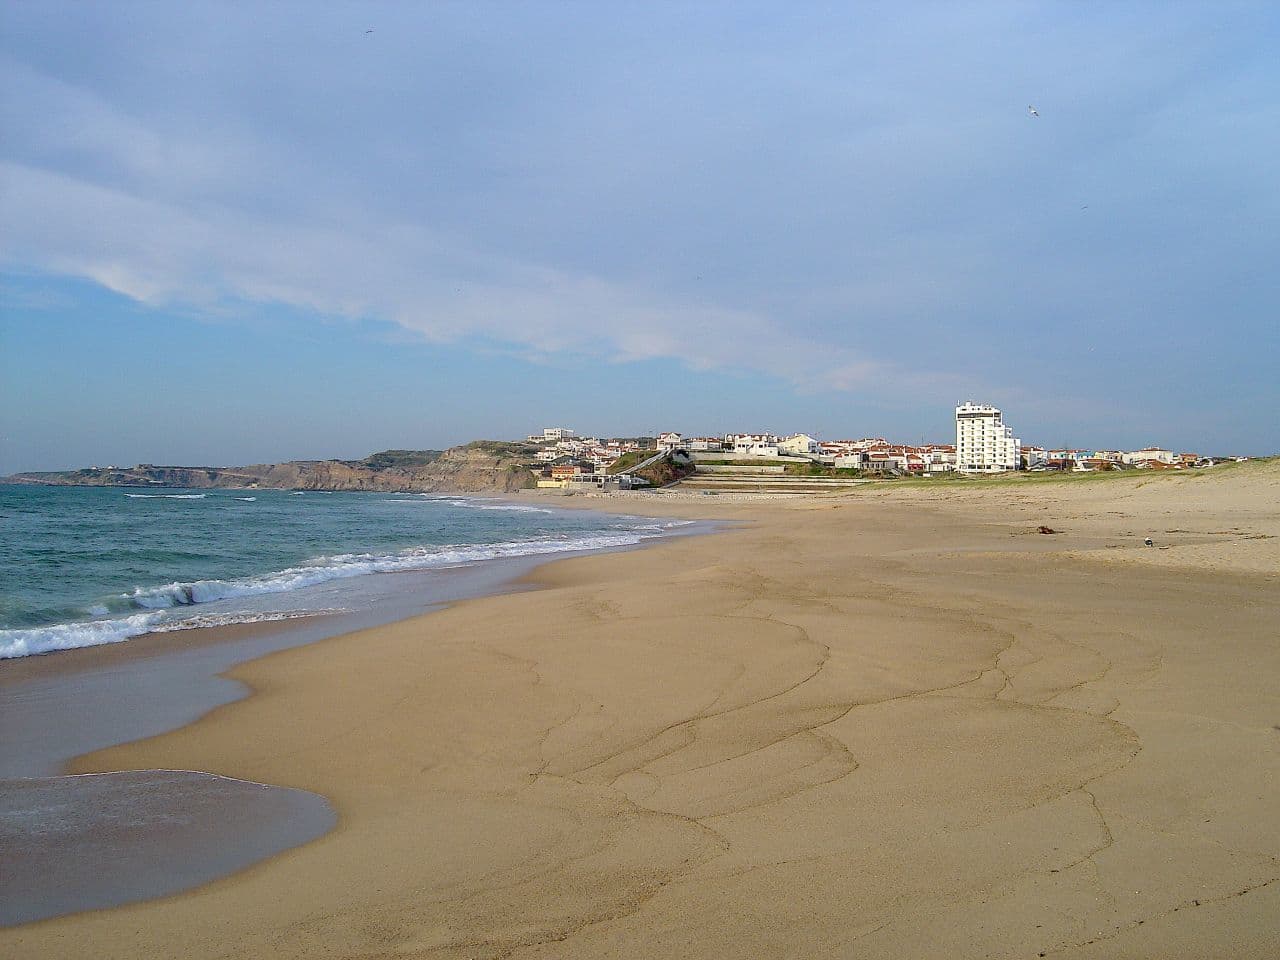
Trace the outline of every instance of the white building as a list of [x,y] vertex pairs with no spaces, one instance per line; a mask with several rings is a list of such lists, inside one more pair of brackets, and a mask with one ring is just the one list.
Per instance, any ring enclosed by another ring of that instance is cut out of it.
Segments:
[[956,423],[956,467],[959,472],[980,473],[996,473],[1017,470],[1020,462],[1021,441],[1013,437],[1012,428],[1002,423],[1001,411],[993,406],[967,401],[955,409]]
[[777,446],[780,454],[792,456],[808,456],[819,453],[819,444],[815,437],[804,434],[797,434],[778,441]]
[[908,455],[901,449],[886,448],[888,449],[874,449],[867,451],[864,455],[864,464],[867,469],[887,473],[906,473],[908,469]]
[[685,448],[690,451],[699,452],[722,451],[725,447],[722,439],[718,437],[692,437],[685,440]]
[[669,453],[682,447],[684,443],[682,435],[677,432],[665,432],[657,437],[655,445],[658,451]]
[[542,441],[560,441],[570,439],[576,436],[576,432],[572,429],[559,427],[544,428],[542,435]]
[[944,445],[932,445],[923,454],[926,473],[937,474],[952,472],[956,470],[957,454],[955,449]]
[[727,434],[723,442],[726,450],[732,450],[735,455],[758,457],[779,457],[778,436],[770,434]]
[[1126,463],[1136,463],[1142,461],[1155,461],[1171,465],[1179,459],[1173,451],[1164,448],[1154,447],[1146,447],[1141,450],[1130,452],[1121,453],[1121,459]]

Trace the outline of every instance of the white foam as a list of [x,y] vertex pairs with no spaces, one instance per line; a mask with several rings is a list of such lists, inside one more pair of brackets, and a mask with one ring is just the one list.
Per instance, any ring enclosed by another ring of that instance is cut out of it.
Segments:
[[119,618],[18,630],[0,630],[0,660],[120,642],[147,633],[163,633],[192,629],[276,621],[349,612],[346,608],[324,608],[326,609],[190,615],[178,618],[168,611],[158,610]]
[[487,498],[469,498],[423,494],[419,494],[415,499],[389,499],[384,502],[438,504],[447,506],[468,508],[482,510],[550,514],[556,511],[541,507],[519,504]]
[[238,497],[232,498],[238,501],[245,502],[255,502],[257,498],[251,496],[249,497]]
[[164,616],[163,612],[150,612],[117,619],[98,620],[85,623],[53,625],[39,628],[4,630],[0,631],[0,659],[13,658],[56,651],[118,642],[149,631],[158,620]]
[[281,611],[267,611],[254,613],[200,614],[188,616],[182,619],[162,622],[151,628],[150,632],[158,633],[225,626],[284,621],[317,616],[328,616],[351,612],[350,608],[321,608],[317,609]]
[[[194,617],[174,614],[171,610],[215,601],[287,592],[328,581],[370,574],[457,567],[484,560],[545,555],[632,546],[660,533],[660,527],[651,531],[633,530],[491,544],[414,548],[391,554],[345,554],[319,558],[305,565],[244,578],[172,583],[150,588],[137,588],[122,598],[145,611],[128,616],[26,629],[0,630],[0,659],[117,642],[145,633],[182,629]],[[277,613],[228,613],[232,618],[218,623],[249,622],[281,616]]]
[[150,588],[137,588],[126,597],[136,605],[146,609],[163,609],[234,598],[289,591],[332,580],[368,574],[451,567],[488,559],[528,556],[633,545],[645,538],[639,531],[545,540],[520,541],[492,544],[414,548],[393,554],[345,554],[317,559],[305,565],[247,578],[172,583]]
[[517,512],[526,512],[548,514],[554,512],[546,508],[515,504],[500,504],[472,503],[467,505],[476,509]]

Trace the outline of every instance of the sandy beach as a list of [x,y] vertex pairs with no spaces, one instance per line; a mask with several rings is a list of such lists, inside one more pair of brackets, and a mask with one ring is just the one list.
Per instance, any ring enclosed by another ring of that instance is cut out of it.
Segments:
[[317,793],[333,803],[339,825],[323,837],[184,894],[0,930],[0,954],[12,958],[133,957],[591,958],[1268,957],[1280,954],[1280,462],[1188,475],[1128,476],[1084,482],[869,486],[847,495],[740,501],[662,494],[643,500],[574,499],[558,504],[736,522],[728,530],[640,550],[554,561],[531,574],[537,589],[465,601],[423,616],[273,654],[231,671],[255,692],[173,732],[77,758],[72,771],[194,770]]

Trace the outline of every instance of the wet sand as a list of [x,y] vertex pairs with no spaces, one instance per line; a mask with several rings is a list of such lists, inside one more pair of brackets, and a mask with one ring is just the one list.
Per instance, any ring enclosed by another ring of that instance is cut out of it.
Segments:
[[[500,559],[449,569],[379,575],[389,589],[375,607],[347,613],[144,635],[133,640],[50,655],[3,661],[0,683],[0,927],[176,893],[224,876],[326,833],[337,821],[331,805],[320,795],[190,771],[141,769],[79,776],[57,776],[78,755],[172,730],[249,694],[249,687],[225,675],[234,665],[372,625],[390,623],[463,598],[528,588],[519,578],[539,565],[541,557]],[[690,524],[674,535],[704,533],[704,525]]]
[[231,671],[255,693],[180,730],[77,759],[73,769],[190,768],[315,792],[333,802],[340,824],[324,837],[189,893],[0,931],[0,952],[16,957],[139,956],[658,957],[1028,957],[1271,956],[1280,952],[1280,700],[1280,565],[1270,565],[1280,531],[1280,470],[1268,463],[1217,475],[1082,483],[859,491],[846,496],[723,504],[655,496],[653,511],[747,521],[732,531],[629,553],[556,561],[533,573],[540,590],[467,601],[426,616],[273,654]]
[[152,770],[69,777],[31,778],[8,782],[0,793],[0,850],[4,850],[4,868],[0,873],[0,925],[10,925],[161,896],[227,875],[327,832],[337,820],[329,804],[318,795],[186,771]]
[[6,777],[48,776],[62,772],[71,759],[87,752],[166,732],[247,695],[250,688],[226,675],[231,667],[275,652],[407,618],[461,599],[521,588],[520,578],[538,566],[539,557],[495,560],[460,568],[377,575],[399,586],[375,608],[337,614],[147,634],[123,642],[0,661],[0,786]]

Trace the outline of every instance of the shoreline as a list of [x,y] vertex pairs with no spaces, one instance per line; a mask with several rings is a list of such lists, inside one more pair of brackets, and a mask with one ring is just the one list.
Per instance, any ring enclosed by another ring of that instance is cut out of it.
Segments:
[[[324,795],[183,768],[77,771],[77,761],[87,754],[182,729],[226,706],[254,695],[254,687],[228,677],[236,667],[276,653],[428,615],[454,603],[533,588],[529,576],[540,566],[567,557],[555,554],[487,560],[459,568],[380,575],[418,582],[419,589],[400,587],[397,601],[354,614],[328,614],[145,634],[123,641],[9,660],[0,676],[0,698],[8,717],[0,742],[0,834],[9,867],[0,889],[0,927],[174,894],[231,875],[329,832],[341,822]],[[80,875],[78,864],[119,815],[110,808],[134,804],[143,784],[156,828],[132,831],[97,856],[122,865],[143,858],[134,869],[107,883],[95,875]],[[158,839],[170,834],[170,845],[182,837],[163,825],[192,804],[192,781],[204,784],[202,832],[219,836],[216,843],[192,848],[193,863],[168,873],[150,863],[161,849]],[[24,825],[24,795],[56,789],[59,814],[57,824]],[[715,527],[706,523],[623,548],[568,552],[571,557],[642,548],[675,537],[710,533]],[[157,689],[181,705],[150,706],[140,719],[135,707]],[[31,753],[33,739],[57,724],[64,738]],[[60,839],[32,847],[24,842],[23,832],[54,830]],[[122,783],[115,795],[87,777]],[[246,784],[262,788],[248,796],[227,787]]]
[[[520,578],[541,557],[482,561],[475,566],[420,572],[374,575],[426,582],[424,593],[401,589],[395,601],[369,610],[147,633],[121,641],[5,660],[0,676],[0,692],[11,698],[36,691],[54,700],[44,713],[59,717],[86,698],[99,708],[108,708],[121,683],[131,683],[142,691],[169,684],[165,692],[182,702],[178,715],[157,714],[143,719],[140,729],[86,749],[68,753],[65,748],[22,756],[21,751],[29,742],[18,723],[47,730],[50,725],[38,717],[10,715],[4,734],[0,776],[8,776],[15,762],[40,764],[39,775],[56,775],[79,755],[174,730],[218,708],[251,695],[252,689],[225,679],[226,673],[239,665],[281,651],[428,614],[456,601],[503,591],[521,589]],[[123,702],[134,718],[133,703]]]
[[[217,668],[204,679],[213,680],[234,666],[274,652],[429,614],[458,601],[529,588],[528,574],[540,565],[561,559],[640,549],[674,538],[712,533],[718,525],[699,516],[673,515],[667,512],[633,513],[622,509],[598,512],[689,521],[690,529],[673,529],[633,544],[477,560],[456,566],[365,574],[361,579],[370,578],[390,586],[373,607],[354,610],[321,610],[287,617],[146,632],[120,640],[0,660],[0,694],[36,683],[56,683],[85,675],[117,673],[133,664],[142,666],[171,658],[195,658],[220,647],[232,652],[226,657],[214,657]],[[0,779],[12,764],[13,736],[0,740]],[[173,730],[172,726],[153,727],[146,736]],[[229,696],[208,709],[240,699]],[[492,498],[520,504],[518,498]],[[44,775],[56,772],[45,768]]]
[[[90,939],[104,956],[361,955],[388,950],[416,956],[738,956],[745,942],[762,955],[873,956],[960,954],[1093,956],[1089,942],[1104,942],[1111,956],[1209,952],[1227,936],[1247,952],[1266,953],[1280,882],[1280,836],[1271,819],[1277,763],[1270,705],[1280,666],[1271,638],[1280,606],[1275,577],[1247,570],[1275,542],[1276,502],[1215,485],[1170,500],[1019,499],[850,497],[699,507],[726,520],[753,520],[728,535],[667,540],[652,549],[554,560],[530,574],[542,589],[462,601],[427,617],[326,640],[236,666],[230,675],[258,692],[176,731],[81,758],[78,771],[197,758],[198,768],[332,795],[342,827],[253,868],[177,896],[0,932],[13,956],[74,956]],[[1168,551],[1208,549],[1216,568],[1154,564],[1124,531],[1161,522],[1169,527],[1195,531]],[[1074,516],[1062,538],[1033,536],[1034,522]],[[1196,543],[1223,516],[1239,538]],[[1109,566],[1072,555],[1113,545]]]

